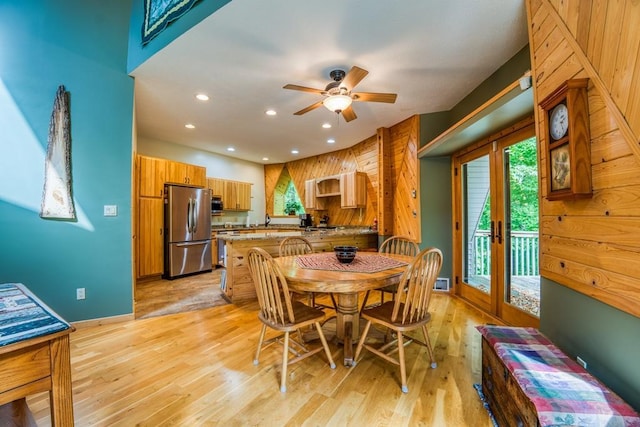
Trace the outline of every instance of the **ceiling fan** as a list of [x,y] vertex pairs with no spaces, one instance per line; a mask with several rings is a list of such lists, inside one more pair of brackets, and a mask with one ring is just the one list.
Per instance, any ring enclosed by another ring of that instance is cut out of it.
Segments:
[[395,103],[398,94],[389,93],[352,92],[355,86],[366,77],[369,72],[354,65],[347,74],[342,70],[338,69],[330,71],[330,76],[333,81],[327,85],[325,89],[318,89],[290,84],[285,85],[283,89],[289,89],[320,94],[325,96],[325,98],[299,111],[294,113],[294,115],[301,115],[313,110],[323,105],[329,110],[338,114],[342,113],[346,123],[357,118],[357,117],[351,105],[352,101],[365,102],[374,102]]

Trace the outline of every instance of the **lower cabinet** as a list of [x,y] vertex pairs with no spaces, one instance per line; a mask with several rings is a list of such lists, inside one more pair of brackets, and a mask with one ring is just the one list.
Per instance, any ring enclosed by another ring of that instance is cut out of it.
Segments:
[[137,277],[142,277],[162,274],[164,269],[163,249],[164,241],[163,198],[139,197],[138,202],[137,262]]

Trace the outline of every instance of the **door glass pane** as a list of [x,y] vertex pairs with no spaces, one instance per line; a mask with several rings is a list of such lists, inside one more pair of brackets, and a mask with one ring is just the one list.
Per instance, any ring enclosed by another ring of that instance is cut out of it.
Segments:
[[504,224],[498,224],[497,234],[501,232],[505,240],[505,301],[535,316],[539,316],[540,290],[539,264],[538,193],[538,185],[536,139],[533,137],[503,149],[504,169],[504,192],[505,202]]
[[462,168],[463,214],[463,275],[464,282],[486,293],[491,293],[491,258],[490,221],[491,208],[490,203],[490,182],[489,155],[479,158],[463,164]]

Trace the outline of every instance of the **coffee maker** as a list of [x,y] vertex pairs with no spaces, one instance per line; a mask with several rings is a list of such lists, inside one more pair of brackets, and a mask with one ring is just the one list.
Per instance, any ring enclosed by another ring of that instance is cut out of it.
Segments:
[[313,219],[311,214],[301,214],[299,215],[300,221],[300,227],[312,227],[313,225]]

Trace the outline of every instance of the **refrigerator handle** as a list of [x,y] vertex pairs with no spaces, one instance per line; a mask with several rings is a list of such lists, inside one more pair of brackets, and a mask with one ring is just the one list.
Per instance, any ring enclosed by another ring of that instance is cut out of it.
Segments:
[[197,230],[198,222],[198,210],[199,212],[198,200],[194,198],[193,201],[192,213],[193,219],[193,233],[195,234]]
[[188,199],[187,212],[187,228],[189,233],[192,233],[192,199],[190,198]]

